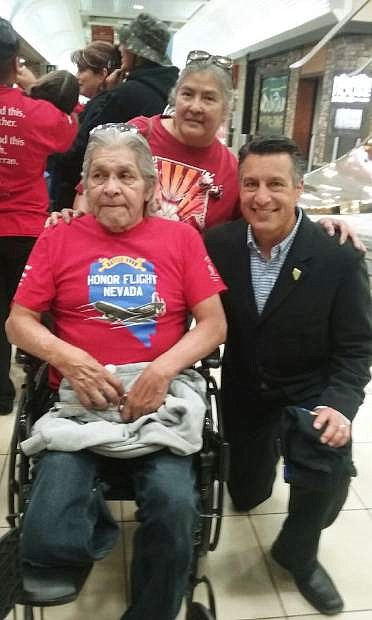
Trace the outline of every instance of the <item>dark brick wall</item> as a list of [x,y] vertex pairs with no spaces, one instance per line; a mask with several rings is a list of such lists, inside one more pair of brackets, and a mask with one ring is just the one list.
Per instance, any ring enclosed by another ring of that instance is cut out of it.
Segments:
[[[350,72],[361,66],[372,54],[372,35],[353,35],[349,34],[338,37],[330,42],[326,47],[324,72],[322,76],[320,104],[316,146],[314,156],[314,165],[320,165],[324,163],[325,147],[331,102],[331,94],[334,74],[340,72]],[[260,84],[262,78],[268,76],[289,73],[289,78],[284,128],[284,133],[290,137],[292,137],[294,123],[298,83],[301,74],[300,70],[290,70],[289,66],[308,52],[311,47],[307,46],[256,61],[256,69],[252,110],[251,133],[255,133],[258,115],[258,111]],[[369,105],[368,124],[369,129],[366,136],[372,133],[372,104]],[[372,64],[363,72],[372,77]]]

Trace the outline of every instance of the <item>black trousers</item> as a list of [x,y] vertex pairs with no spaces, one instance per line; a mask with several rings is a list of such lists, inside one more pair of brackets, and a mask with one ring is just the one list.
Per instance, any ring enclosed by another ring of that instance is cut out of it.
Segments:
[[[253,508],[270,497],[276,476],[277,465],[280,455],[279,430],[280,412],[277,408],[267,409],[263,407],[259,415],[250,416],[248,407],[246,419],[238,421],[237,416],[229,415],[227,405],[224,409],[226,439],[231,443],[229,492],[236,509],[247,511]],[[281,557],[285,557],[288,568],[297,574],[305,573],[311,570],[317,556],[321,531],[333,523],[347,498],[351,475],[342,470],[335,472],[332,482],[332,491],[305,488],[291,483],[288,514],[275,544],[279,548]],[[235,417],[235,423],[231,422]]]
[[11,354],[11,347],[7,339],[5,332],[5,322],[9,314],[10,306],[11,301],[14,295],[28,257],[31,250],[36,240],[34,237],[1,237],[0,240],[0,406],[4,401],[8,401],[14,398],[14,387],[9,377]]

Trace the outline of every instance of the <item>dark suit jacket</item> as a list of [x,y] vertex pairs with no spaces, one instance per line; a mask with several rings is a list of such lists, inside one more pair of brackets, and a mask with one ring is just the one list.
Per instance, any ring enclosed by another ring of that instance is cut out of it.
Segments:
[[[369,378],[369,367],[372,361],[371,303],[367,270],[363,256],[348,243],[340,247],[336,237],[330,238],[320,225],[314,224],[305,214],[278,278],[261,315],[257,313],[251,280],[249,251],[247,247],[247,224],[240,220],[212,229],[207,233],[205,241],[210,255],[229,289],[222,297],[228,323],[228,335],[223,362],[222,392],[225,417],[238,420],[254,412],[256,404],[265,403],[269,407],[295,404],[307,406],[326,405],[337,409],[352,420],[363,399],[363,389]],[[293,272],[295,268],[301,272],[297,281]]]

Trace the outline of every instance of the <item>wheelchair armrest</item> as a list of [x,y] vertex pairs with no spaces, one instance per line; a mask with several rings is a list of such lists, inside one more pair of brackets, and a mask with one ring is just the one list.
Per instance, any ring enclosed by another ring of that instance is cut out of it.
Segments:
[[64,567],[40,567],[34,566],[24,563],[22,567],[22,589],[17,599],[17,603],[24,605],[38,606],[43,607],[64,604],[75,600],[79,594],[89,574],[93,564],[89,564],[80,566]]
[[219,347],[218,347],[207,356],[201,360],[201,364],[203,369],[218,369],[221,365],[221,359]]

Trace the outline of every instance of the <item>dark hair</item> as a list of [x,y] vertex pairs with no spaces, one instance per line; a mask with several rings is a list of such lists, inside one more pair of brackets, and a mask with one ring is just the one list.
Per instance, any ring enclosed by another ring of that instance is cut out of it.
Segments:
[[18,55],[20,47],[20,38],[16,31],[13,28],[9,21],[0,17],[0,80],[2,81],[7,80],[11,73],[13,68],[13,60]]
[[121,67],[121,56],[117,46],[115,46],[105,41],[94,41],[84,48],[74,51],[71,55],[72,62],[77,65],[79,71],[83,71],[90,68],[93,72],[98,73],[106,68],[109,74],[116,69]]
[[282,135],[278,136],[255,136],[239,150],[239,169],[249,154],[264,155],[287,153],[291,158],[293,165],[293,177],[295,184],[299,183],[303,177],[304,171],[304,161],[301,153],[296,143],[288,137]]
[[70,115],[78,102],[79,94],[79,84],[77,78],[69,72],[64,70],[59,70],[48,73],[39,79],[30,89],[30,96],[35,99],[44,99],[51,102],[58,108],[64,112]]

